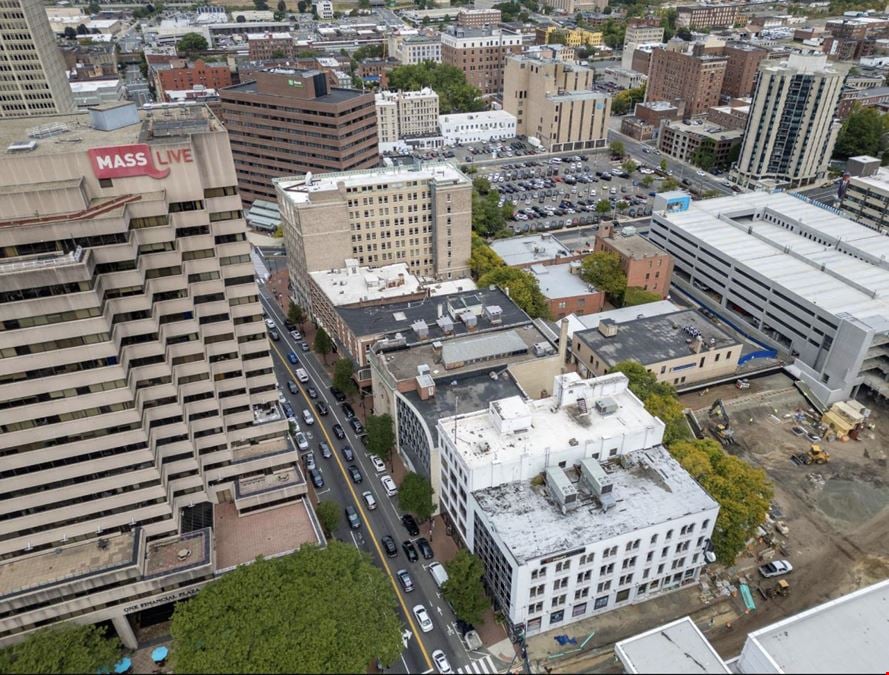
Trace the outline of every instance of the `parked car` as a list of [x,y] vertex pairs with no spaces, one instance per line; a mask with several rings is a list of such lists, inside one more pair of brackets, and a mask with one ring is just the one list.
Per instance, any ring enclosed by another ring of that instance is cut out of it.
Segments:
[[351,419],[351,418],[355,417],[355,412],[351,405],[347,402],[343,402],[341,407],[347,419]]
[[317,469],[314,468],[308,471],[313,484],[317,488],[324,487],[324,480],[321,472]]
[[397,487],[393,479],[387,474],[382,476],[381,477],[381,482],[386,493],[389,497],[396,495],[398,491]]
[[332,427],[333,432],[335,436],[339,439],[345,439],[345,433],[342,427],[336,422]]
[[346,400],[346,395],[339,389],[337,387],[331,386],[329,390],[334,397],[337,402],[341,402]]
[[302,409],[302,415],[303,419],[306,425],[313,425],[315,421],[314,417],[309,409]]
[[311,350],[307,342],[303,341],[299,344],[303,352],[307,352]]
[[417,605],[413,607],[412,611],[423,633],[433,631],[433,623],[427,611],[423,605]]
[[282,405],[282,408],[286,417],[289,419],[294,418],[295,413],[293,408],[290,403],[285,401]]
[[410,536],[415,536],[419,535],[419,528],[417,523],[413,516],[409,514],[404,514],[401,519],[402,523]]
[[354,507],[350,505],[345,507],[345,513],[349,524],[352,529],[358,529],[361,525],[361,521]]
[[386,535],[381,538],[381,544],[388,558],[392,558],[397,557],[398,553],[398,549],[393,538],[389,535]]
[[421,537],[416,540],[416,545],[420,553],[424,559],[428,560],[434,558],[434,553],[432,548],[427,539],[423,537]]
[[364,433],[364,428],[361,422],[356,418],[349,419],[349,423],[355,434],[361,435],[360,434]]
[[365,491],[362,493],[362,497],[369,511],[370,510],[375,510],[377,507],[377,503],[373,495],[370,491]]
[[319,415],[323,416],[327,416],[329,413],[329,408],[325,402],[321,400],[315,401],[315,407]]
[[318,397],[318,393],[316,389],[312,386],[308,386],[310,387],[307,387],[307,392],[309,396],[311,399],[315,399]]
[[370,458],[372,464],[374,468],[377,473],[383,473],[386,469],[385,465],[381,458],[375,455],[371,455]]
[[350,476],[354,483],[358,484],[363,482],[363,478],[359,470],[356,465],[349,465],[348,470]]
[[414,545],[410,540],[407,540],[402,543],[402,547],[410,563],[411,562],[416,562],[418,559],[418,554],[416,549]]
[[291,394],[298,394],[299,392],[298,385],[297,387],[296,383],[291,380],[287,380],[287,384],[286,382],[287,387]]
[[316,468],[316,464],[315,460],[314,453],[310,452],[304,456],[304,460],[306,467],[306,469],[310,471]]
[[350,462],[354,461],[354,454],[352,449],[348,444],[342,447],[341,451],[346,461]]
[[289,352],[287,357],[290,363],[295,365],[299,363],[297,356],[294,352]]
[[402,569],[396,572],[396,575],[403,588],[405,592],[410,592],[414,590],[414,586],[411,578],[409,574],[406,570]]
[[291,330],[290,333],[291,337],[295,340],[301,340],[302,336],[300,332],[297,330]]
[[278,341],[280,340],[280,336],[277,330],[271,329],[273,330],[269,330],[269,337],[274,341]]
[[759,567],[759,573],[765,578],[769,578],[789,574],[793,569],[792,565],[786,560],[776,560],[778,561],[773,561]]

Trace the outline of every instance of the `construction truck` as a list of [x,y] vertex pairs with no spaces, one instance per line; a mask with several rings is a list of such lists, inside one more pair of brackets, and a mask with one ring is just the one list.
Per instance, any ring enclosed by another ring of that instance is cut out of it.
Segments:
[[785,580],[781,580],[774,586],[766,589],[765,593],[768,598],[774,598],[778,596],[787,597],[790,593],[790,584]]
[[709,426],[710,432],[726,447],[736,444],[734,436],[734,431],[731,426],[728,414],[723,402],[721,399],[717,399],[712,405],[709,412],[710,421]]
[[802,465],[821,464],[825,464],[829,462],[830,455],[828,451],[824,449],[818,444],[812,444],[809,449],[808,453],[796,453],[792,458],[795,463]]

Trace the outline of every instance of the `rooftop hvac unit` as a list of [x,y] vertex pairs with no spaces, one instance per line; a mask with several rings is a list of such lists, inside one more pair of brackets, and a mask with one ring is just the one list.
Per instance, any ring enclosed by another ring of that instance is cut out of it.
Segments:
[[541,342],[533,344],[533,351],[536,356],[540,357],[551,354],[555,353],[555,348],[548,342]]
[[612,507],[615,503],[613,491],[614,484],[612,479],[605,471],[596,459],[592,458],[585,458],[580,463],[581,471],[580,484],[589,489],[591,493],[597,497],[605,511]]
[[445,335],[451,335],[454,331],[454,326],[453,322],[451,318],[447,316],[442,316],[437,319],[436,323]]
[[612,337],[616,335],[618,331],[617,324],[611,319],[601,319],[598,325],[598,329],[600,333],[605,337]]
[[424,339],[428,338],[429,332],[428,326],[425,321],[421,319],[412,324],[412,328],[415,333],[419,339]]
[[429,364],[418,364],[417,369],[418,375],[429,375],[431,371]]
[[502,323],[502,308],[497,305],[492,305],[488,306],[485,306],[483,310],[483,314],[488,321],[493,324],[498,324]]
[[618,403],[612,398],[606,397],[596,401],[595,407],[598,413],[602,415],[609,415],[618,411]]
[[464,324],[468,328],[473,328],[477,326],[477,317],[473,312],[467,311],[460,314],[460,319]]
[[623,226],[620,232],[621,236],[626,237],[635,236],[633,235],[637,234],[637,229],[633,226]]
[[545,474],[545,482],[548,493],[556,503],[561,513],[565,514],[569,511],[575,509],[578,505],[578,495],[577,490],[561,467],[556,466],[547,468]]

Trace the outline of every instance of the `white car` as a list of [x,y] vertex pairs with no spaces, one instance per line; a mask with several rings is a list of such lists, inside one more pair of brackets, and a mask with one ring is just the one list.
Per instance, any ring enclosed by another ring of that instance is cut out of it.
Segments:
[[315,420],[311,412],[307,409],[302,409],[302,415],[303,419],[306,425],[314,425]]
[[695,173],[697,173],[697,175],[702,177],[706,175],[706,174],[703,170],[699,170]]
[[445,654],[441,649],[432,652],[432,659],[435,665],[437,672],[443,675],[448,675],[453,672]]
[[273,319],[269,318],[266,318],[265,321],[266,325],[271,329],[276,328],[276,325]]
[[302,338],[301,334],[298,330],[294,330],[290,332],[291,337],[295,340],[301,340]]
[[305,435],[301,432],[297,432],[295,435],[295,439],[298,447],[300,451],[304,451],[309,449],[309,444],[307,439]]
[[373,495],[370,491],[366,491],[361,494],[369,510],[375,510],[377,506],[376,500]]
[[779,576],[790,573],[793,569],[791,564],[786,560],[778,560],[766,564],[759,567],[759,572],[763,577],[768,578]]
[[398,492],[396,485],[393,479],[388,475],[381,476],[381,482],[387,495],[391,497],[397,494]]
[[375,455],[370,455],[370,459],[372,464],[374,468],[377,473],[383,473],[386,469],[385,465],[381,458]]
[[427,611],[423,605],[417,605],[413,607],[412,611],[423,633],[429,632],[433,630],[433,623]]

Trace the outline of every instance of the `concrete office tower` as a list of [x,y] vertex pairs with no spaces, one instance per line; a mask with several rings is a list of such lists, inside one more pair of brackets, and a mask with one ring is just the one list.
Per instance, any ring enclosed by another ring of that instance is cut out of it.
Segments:
[[44,4],[38,0],[0,0],[0,107],[0,118],[24,116],[50,115],[74,112],[75,106],[66,74],[64,62],[55,37],[50,27]]
[[498,28],[465,28],[452,26],[441,33],[441,63],[457,67],[465,73],[467,82],[476,87],[486,96],[499,95],[502,91],[506,58],[511,54],[522,52],[523,40],[521,33],[507,32]]
[[680,101],[685,102],[685,117],[692,117],[705,113],[709,107],[718,105],[727,63],[727,59],[722,56],[714,56],[701,53],[703,49],[693,43],[685,43],[678,39],[670,41],[666,47],[659,47],[652,51],[645,101],[665,101],[673,103]]
[[426,137],[438,134],[439,108],[439,95],[434,91],[427,87],[417,91],[399,92],[385,91],[375,94],[375,101],[377,120],[378,139],[381,151],[390,148],[401,139]]
[[827,56],[792,54],[787,61],[779,63],[767,62],[761,65],[739,158],[732,176],[742,186],[775,186],[798,187],[825,177],[840,125],[835,119],[835,113],[846,73],[828,62]]
[[659,24],[653,25],[649,22],[638,20],[628,24],[626,29],[621,61],[621,67],[625,70],[632,70],[632,64],[634,51],[640,46],[654,44],[658,44],[663,42],[664,30]]
[[[163,106],[140,114],[133,103],[117,103],[77,114],[47,118],[55,136],[28,139],[33,119],[9,119],[0,124],[0,338],[0,598],[0,646],[21,637],[23,632],[60,620],[95,622],[113,618],[126,645],[135,646],[124,615],[164,601],[155,594],[176,590],[184,597],[241,557],[229,557],[224,527],[214,521],[222,508],[234,521],[248,522],[252,511],[287,502],[290,509],[307,490],[295,450],[287,440],[288,423],[278,405],[278,393],[226,131],[205,106]],[[193,528],[195,509],[206,513]]]
[[407,263],[412,274],[439,279],[461,278],[469,275],[468,263],[470,252],[472,184],[466,176],[450,164],[430,164],[417,167],[397,167],[279,179],[275,181],[288,251],[289,273],[294,293],[303,307],[311,307],[308,273],[343,267],[345,259],[356,259],[360,265],[376,267],[399,262]]
[[230,136],[232,152],[238,175],[238,186],[245,201],[252,203],[255,199],[276,200],[272,179],[299,173],[342,171],[374,167],[379,161],[374,94],[350,89],[332,88],[328,85],[325,74],[319,71],[278,68],[256,72],[250,81],[220,90],[222,117]]
[[521,55],[508,58],[504,82],[503,109],[517,118],[516,133],[521,136],[537,138],[546,149],[553,152],[604,147],[607,141],[607,120],[610,116],[611,96],[602,92],[592,91],[595,75],[592,69],[567,63],[559,60]]

